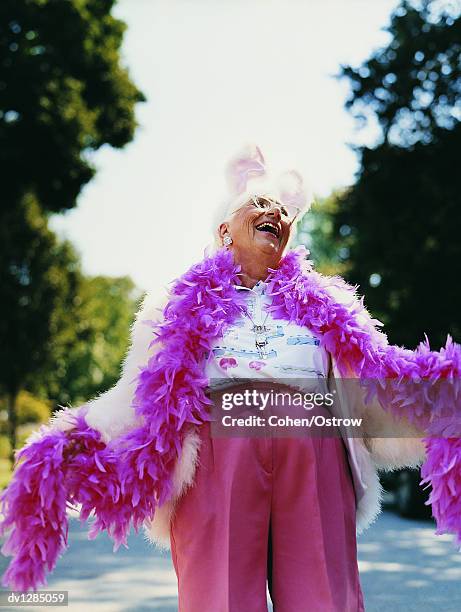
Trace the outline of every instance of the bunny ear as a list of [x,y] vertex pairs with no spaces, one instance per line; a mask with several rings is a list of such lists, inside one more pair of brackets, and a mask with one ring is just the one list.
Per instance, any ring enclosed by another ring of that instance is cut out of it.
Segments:
[[306,189],[304,185],[302,176],[296,171],[292,170],[284,173],[278,179],[281,200],[287,204],[291,204],[298,207],[301,210],[310,205],[313,199]]
[[246,191],[247,183],[251,178],[266,175],[265,161],[260,149],[255,145],[247,145],[244,150],[228,163],[226,171],[226,175],[229,187],[232,193],[237,196]]

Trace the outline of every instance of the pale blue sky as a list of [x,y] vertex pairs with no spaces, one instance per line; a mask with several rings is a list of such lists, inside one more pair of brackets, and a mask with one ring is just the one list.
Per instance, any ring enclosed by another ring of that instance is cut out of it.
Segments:
[[[210,239],[211,210],[226,196],[223,169],[227,159],[246,142],[258,142],[268,162],[280,169],[295,168],[303,173],[317,195],[326,195],[335,187],[351,184],[358,163],[346,143],[358,140],[353,121],[343,108],[348,84],[334,79],[341,63],[358,64],[376,48],[387,43],[387,35],[382,30],[398,0],[119,0],[115,13],[128,23],[124,46],[124,60],[149,101],[136,107],[140,125],[134,141],[121,152],[105,148],[93,157],[99,174],[83,191],[76,209],[53,220],[54,229],[71,239],[81,253],[84,269],[89,274],[130,275],[142,289],[161,288],[201,257]],[[360,138],[374,139],[371,131]]]

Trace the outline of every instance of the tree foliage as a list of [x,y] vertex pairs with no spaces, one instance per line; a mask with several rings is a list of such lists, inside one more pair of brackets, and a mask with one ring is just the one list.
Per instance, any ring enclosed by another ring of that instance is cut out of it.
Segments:
[[[11,430],[11,446],[15,448],[16,398],[21,389],[53,391],[53,400],[62,403],[82,394],[82,372],[74,381],[70,372],[77,362],[78,347],[86,341],[91,352],[98,322],[88,324],[80,318],[78,309],[79,291],[85,285],[77,256],[69,243],[58,241],[48,228],[48,215],[75,207],[80,190],[95,175],[90,155],[104,145],[122,147],[132,140],[136,126],[134,104],[145,99],[122,64],[120,50],[126,24],[111,16],[114,0],[1,0],[0,7],[0,164],[2,193],[0,205],[0,393],[5,395]],[[108,364],[99,382],[104,385],[112,379],[114,366],[106,351],[102,357]],[[63,346],[74,356],[69,365],[64,365]],[[93,366],[96,359],[87,358],[88,365]],[[63,383],[62,394],[57,388],[58,381]],[[117,346],[114,359],[118,358],[120,350]]]
[[59,212],[73,207],[82,187],[92,178],[94,171],[88,154],[106,144],[121,148],[132,139],[136,125],[133,110],[135,103],[145,98],[130,80],[127,70],[121,64],[120,51],[125,25],[110,14],[115,0],[3,0],[0,4],[0,166],[4,179],[2,183],[3,206],[15,207],[25,193],[32,193],[44,211]]
[[37,206],[30,200],[24,203],[25,209],[10,211],[8,224],[0,228],[0,237],[9,255],[7,262],[0,262],[0,280],[2,291],[2,310],[11,314],[0,319],[0,366],[2,374],[0,381],[0,394],[16,394],[25,387],[39,396],[51,399],[54,405],[84,401],[112,386],[118,377],[120,366],[128,344],[131,323],[139,300],[139,293],[130,277],[115,278],[102,276],[88,277],[82,274],[79,256],[68,241],[59,241],[49,229]]
[[23,197],[21,204],[2,212],[0,228],[0,286],[1,290],[0,321],[0,393],[6,397],[10,428],[11,449],[15,449],[17,420],[16,407],[16,398],[21,389],[34,386],[37,380],[46,376],[54,367],[53,342],[55,334],[57,313],[64,311],[71,312],[79,281],[78,263],[69,244],[59,242],[47,226],[47,222],[33,197],[29,195]]
[[4,224],[0,225],[0,285],[1,289],[0,346],[0,391],[15,394],[22,388],[32,384],[33,379],[48,370],[53,360],[53,340],[57,327],[56,319],[60,311],[71,312],[80,280],[79,262],[70,244],[66,242],[61,243],[48,228],[46,220],[32,196],[25,196],[20,205],[2,214]]
[[355,185],[342,196],[335,222],[336,231],[346,231],[350,258],[349,279],[360,284],[374,313],[387,324],[390,340],[411,347],[421,340],[425,331],[434,344],[444,344],[447,332],[461,341],[461,294],[457,281],[461,274],[461,243],[458,236],[461,223],[461,178],[458,170],[461,138],[460,114],[461,78],[461,8],[459,3],[424,0],[420,2],[402,2],[393,14],[388,29],[390,41],[387,47],[375,53],[359,68],[343,67],[342,74],[350,80],[352,92],[346,105],[365,127],[379,126],[379,137],[374,147],[357,147],[361,165]]
[[[17,418],[17,426],[35,423],[42,424],[47,423],[51,415],[51,403],[47,400],[39,398],[27,391],[23,390],[18,393],[16,404]],[[5,419],[6,413],[6,404],[5,399],[0,397],[0,432],[7,430]]]
[[59,330],[53,338],[55,367],[48,376],[40,381],[39,391],[51,399],[55,405],[79,404],[112,387],[120,376],[120,367],[127,350],[130,336],[130,327],[140,300],[139,292],[130,277],[115,278],[102,276],[88,277],[83,276],[71,311],[60,310],[55,316],[59,322]]
[[303,244],[310,252],[310,258],[313,262],[316,270],[327,275],[339,274],[343,275],[347,272],[349,251],[344,242],[344,231],[347,235],[348,230],[343,228],[343,234],[335,231],[334,220],[339,211],[339,199],[342,195],[342,191],[335,191],[329,197],[316,199],[311,208],[299,221],[296,228],[296,235],[293,246]]
[[60,242],[50,230],[36,202],[30,196],[25,198],[21,206],[2,214],[7,223],[0,226],[0,283],[2,296],[0,326],[0,394],[8,411],[11,447],[15,449],[16,427],[20,422],[21,414],[16,401],[24,388],[41,398],[50,400],[53,407],[85,401],[112,386],[119,376],[121,363],[127,348],[131,324],[138,302],[136,288],[130,278],[86,277],[81,273],[79,256],[68,241]]

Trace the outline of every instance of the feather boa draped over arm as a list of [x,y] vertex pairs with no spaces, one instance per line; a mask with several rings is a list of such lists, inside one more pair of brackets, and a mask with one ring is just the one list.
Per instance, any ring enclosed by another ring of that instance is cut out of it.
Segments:
[[445,347],[438,351],[431,351],[427,337],[414,351],[389,344],[386,335],[377,328],[383,324],[372,318],[364,306],[364,297],[357,298],[356,289],[339,277],[327,277],[314,272],[309,261],[301,261],[308,252],[302,246],[287,255],[271,276],[270,291],[274,296],[271,308],[272,314],[305,325],[322,336],[321,344],[335,357],[341,375],[345,377],[352,375],[361,379],[365,392],[365,402],[372,406],[373,399],[377,399],[384,410],[402,421],[402,433],[421,432],[426,449],[426,460],[421,469],[422,483],[432,487],[429,499],[437,526],[436,535],[450,533],[455,535],[454,544],[461,545],[461,345],[455,344],[448,335]]
[[[114,388],[99,398],[77,409],[66,409],[34,435],[18,453],[12,481],[1,496],[2,521],[0,531],[7,536],[2,552],[14,556],[1,583],[15,589],[26,590],[46,584],[46,573],[52,571],[59,557],[67,546],[67,506],[81,505],[80,517],[85,521],[93,512],[96,518],[89,534],[91,538],[105,530],[114,541],[114,551],[126,544],[131,525],[137,531],[171,495],[173,469],[181,453],[184,436],[187,430],[210,419],[206,391],[208,381],[204,374],[203,357],[212,344],[239,315],[246,298],[234,288],[240,269],[233,260],[232,252],[222,249],[192,267],[174,283],[160,322],[150,322],[151,329],[137,325],[122,377]],[[440,352],[430,351],[428,345],[421,345],[415,352],[390,346],[385,335],[376,328],[381,324],[371,318],[352,287],[339,278],[327,278],[312,271],[303,248],[288,253],[267,278],[273,316],[303,324],[321,336],[323,344],[334,357],[342,376],[347,376],[350,367],[361,380],[399,379],[403,377],[436,377],[455,380],[460,374],[460,346],[449,342]],[[440,533],[448,531],[461,538],[461,446],[458,438],[430,438],[426,439],[428,457],[422,471],[432,486],[431,503]],[[437,430],[440,412],[447,409],[445,396],[428,401],[416,390],[401,401],[394,392],[376,387],[368,388],[368,394],[377,396],[384,409],[421,426],[432,434]],[[449,407],[459,417],[459,407],[456,402]],[[138,322],[148,314],[143,310]]]
[[89,538],[96,537],[98,531],[106,529],[115,541],[115,551],[125,539],[126,516],[111,520],[110,506],[120,501],[121,483],[117,454],[107,445],[125,431],[136,426],[140,422],[131,406],[140,362],[145,364],[155,351],[155,347],[149,348],[152,332],[144,323],[147,315],[151,317],[162,303],[147,295],[132,327],[130,348],[123,363],[122,376],[114,387],[81,407],[65,409],[55,412],[48,425],[43,425],[27,439],[25,446],[15,456],[15,469],[11,483],[1,494],[1,533],[8,536],[0,552],[14,557],[2,580],[3,585],[22,590],[34,589],[46,584],[46,573],[53,570],[58,559],[67,547],[68,526],[67,509],[74,509],[74,504],[81,504],[80,517],[83,522],[97,508],[97,520],[89,534]]
[[[222,280],[235,278],[240,269],[227,254],[222,252],[195,265],[173,285],[160,323],[147,320],[154,332],[154,338],[135,337],[125,364],[124,373],[116,387],[93,402],[77,409],[67,409],[31,437],[26,445],[17,455],[12,481],[1,495],[1,533],[8,535],[1,552],[14,557],[2,579],[2,585],[21,590],[35,589],[46,584],[46,573],[53,570],[59,557],[67,547],[68,524],[66,510],[69,505],[81,505],[80,518],[85,521],[93,511],[96,519],[89,533],[91,539],[104,530],[114,541],[114,553],[122,544],[127,548],[127,538],[132,524],[137,533],[144,521],[153,519],[155,509],[169,499],[173,484],[173,469],[182,449],[182,441],[188,428],[210,419],[207,410],[210,401],[205,394],[208,381],[203,374],[200,358],[212,341],[239,313],[244,297],[235,299],[236,290]],[[154,354],[145,358],[139,354],[156,347]]]

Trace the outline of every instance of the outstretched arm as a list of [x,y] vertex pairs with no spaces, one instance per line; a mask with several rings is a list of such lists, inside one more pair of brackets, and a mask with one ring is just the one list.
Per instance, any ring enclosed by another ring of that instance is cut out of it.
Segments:
[[131,344],[123,365],[121,378],[113,388],[82,406],[60,410],[44,425],[27,439],[25,446],[16,453],[15,471],[11,482],[1,495],[2,520],[0,524],[0,532],[8,534],[1,553],[14,557],[2,581],[2,585],[25,590],[46,584],[46,573],[53,570],[58,559],[67,547],[68,520],[66,511],[68,504],[81,504],[81,519],[86,520],[93,509],[97,509],[97,520],[90,535],[94,536],[99,530],[106,529],[116,542],[116,548],[125,542],[132,514],[121,486],[118,455],[109,444],[142,422],[132,405],[139,370],[158,349],[158,344],[148,348],[153,337],[152,328],[145,324],[144,320],[160,320],[162,304],[151,295],[146,295],[131,330]]
[[333,359],[333,374],[336,379],[342,379],[342,400],[348,403],[348,411],[356,417],[361,417],[363,421],[362,433],[365,445],[377,467],[387,470],[392,470],[405,467],[417,467],[425,460],[424,430],[409,422],[403,413],[399,419],[392,412],[386,411],[375,397],[369,404],[365,404],[366,393],[357,376],[350,367],[347,374],[341,378],[337,363]]
[[[370,392],[367,402],[356,386],[355,393],[360,394],[351,401],[368,415],[370,428],[366,442],[376,464],[387,469],[419,465],[425,459],[421,469],[422,484],[431,485],[432,489],[429,499],[437,526],[437,534],[455,533],[457,543],[461,545],[461,395],[458,391],[461,380],[461,345],[457,344],[448,336],[446,345],[439,351],[431,350],[428,341],[419,345],[414,351],[389,344],[385,335],[376,328],[377,323],[370,315],[352,287],[340,279],[327,279],[322,282],[328,294],[333,321],[327,335],[327,346],[336,357],[342,376],[356,376],[367,385]],[[376,433],[378,423],[388,435],[395,430],[396,437],[383,437]]]

